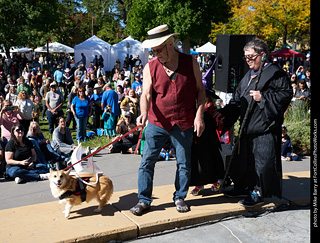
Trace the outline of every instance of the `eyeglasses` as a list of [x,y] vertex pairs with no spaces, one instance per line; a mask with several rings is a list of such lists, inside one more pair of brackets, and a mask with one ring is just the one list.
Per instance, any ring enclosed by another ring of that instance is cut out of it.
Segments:
[[167,44],[165,44],[162,48],[154,49],[156,50],[152,49],[150,50],[154,51],[152,52],[156,54],[157,53],[162,53],[162,52],[165,46],[166,48]]
[[247,56],[243,56],[243,60],[246,61],[247,60],[251,61],[256,59],[258,55],[259,56],[261,54],[255,54],[257,55]]
[[15,132],[20,133],[25,131],[22,129],[16,129]]

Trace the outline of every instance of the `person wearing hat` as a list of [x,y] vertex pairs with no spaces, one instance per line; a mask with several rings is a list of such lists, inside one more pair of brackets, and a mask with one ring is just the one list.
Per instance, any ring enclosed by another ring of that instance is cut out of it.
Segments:
[[142,160],[139,170],[138,181],[138,196],[139,202],[130,210],[132,214],[139,215],[150,209],[154,169],[159,153],[169,137],[176,149],[177,167],[175,182],[175,191],[173,195],[173,200],[178,212],[188,212],[189,208],[184,201],[188,191],[190,181],[191,169],[191,149],[193,132],[195,131],[197,136],[201,136],[204,129],[203,115],[205,98],[205,93],[199,66],[195,59],[190,55],[185,54],[178,51],[174,44],[174,37],[178,33],[171,33],[167,25],[162,25],[148,31],[148,39],[143,42],[143,48],[152,48],[156,57],[145,66],[143,73],[143,92],[141,96],[140,105],[141,114],[137,119],[137,125],[145,125],[148,119],[148,125],[145,131],[145,142]]
[[135,90],[135,92],[141,93],[139,92],[141,92],[142,84],[140,77],[140,74],[135,74],[135,81],[132,83],[131,88]]
[[58,125],[57,117],[63,116],[62,106],[64,102],[63,96],[61,92],[57,90],[58,86],[56,81],[53,81],[50,85],[50,89],[51,89],[46,95],[45,99],[47,108],[47,118],[49,122],[49,133],[52,134],[54,130],[54,127]]

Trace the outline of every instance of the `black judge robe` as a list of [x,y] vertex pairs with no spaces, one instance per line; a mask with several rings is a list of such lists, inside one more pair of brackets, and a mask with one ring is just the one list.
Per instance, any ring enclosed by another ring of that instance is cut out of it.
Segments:
[[[277,66],[268,64],[264,69],[257,88],[261,93],[262,97],[260,102],[253,101],[251,109],[239,143],[240,149],[240,153],[236,153],[231,163],[229,174],[237,189],[242,189],[249,188],[250,190],[257,189],[261,191],[263,197],[272,197],[273,194],[281,199],[282,193],[282,176],[281,153],[281,128],[284,113],[290,103],[292,96],[292,88],[288,78],[285,72]],[[224,131],[228,131],[240,115],[240,123],[242,123],[246,110],[251,98],[249,94],[249,90],[254,90],[255,78],[249,83],[251,72],[250,69],[239,84],[234,95],[229,104],[219,111],[225,116],[224,123]]]

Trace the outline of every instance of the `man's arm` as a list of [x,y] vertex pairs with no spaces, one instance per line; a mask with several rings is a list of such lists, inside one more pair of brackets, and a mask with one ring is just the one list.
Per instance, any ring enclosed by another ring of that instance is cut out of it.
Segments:
[[203,132],[205,128],[205,124],[203,119],[205,100],[205,90],[204,86],[202,82],[202,75],[200,71],[199,66],[196,60],[192,58],[193,62],[193,67],[194,75],[196,79],[197,97],[197,107],[196,116],[194,122],[194,131],[197,132],[197,136],[200,137]]
[[150,108],[150,104],[152,96],[152,83],[150,71],[148,63],[144,68],[143,73],[143,81],[142,94],[140,100],[140,106],[141,114],[137,119],[137,123],[138,127],[140,125],[145,126],[147,120],[149,108]]

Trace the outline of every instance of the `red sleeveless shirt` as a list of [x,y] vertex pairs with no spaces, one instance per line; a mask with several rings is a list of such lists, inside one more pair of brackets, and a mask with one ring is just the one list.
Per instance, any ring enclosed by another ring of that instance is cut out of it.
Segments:
[[197,92],[196,85],[196,81],[193,70],[192,56],[179,52],[178,68],[176,71],[177,74],[175,79],[171,80],[166,73],[160,61],[156,58],[150,61],[149,65],[152,82],[152,98],[150,108],[148,115],[148,121],[152,124],[161,127],[169,132],[176,123],[182,131],[184,131],[192,127],[194,122],[196,107],[196,98]]

